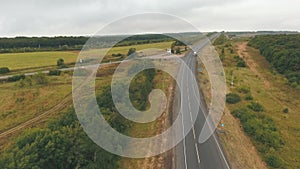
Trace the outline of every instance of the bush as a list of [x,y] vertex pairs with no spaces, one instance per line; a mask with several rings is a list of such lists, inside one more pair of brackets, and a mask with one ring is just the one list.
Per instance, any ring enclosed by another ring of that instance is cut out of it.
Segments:
[[252,97],[251,93],[248,93],[247,95],[246,93],[245,100],[253,100],[253,95]]
[[135,53],[136,51],[136,49],[134,48],[130,48],[128,51],[127,56],[131,56],[130,55]]
[[14,82],[18,81],[22,79],[25,79],[25,75],[24,74],[22,75],[15,75],[11,77],[10,77],[6,80],[9,82]]
[[7,67],[1,67],[0,70],[0,74],[4,74],[10,72],[9,68]]
[[239,119],[240,119],[242,126],[243,129],[255,142],[258,150],[263,154],[269,153],[270,149],[274,151],[279,149],[284,143],[273,119],[272,119],[267,116],[263,114],[254,113],[254,112],[247,108],[239,108],[237,109],[236,109],[231,112],[233,116]]
[[232,93],[230,93],[226,95],[226,102],[230,104],[234,104],[240,102],[241,100],[240,96],[238,94]]
[[50,76],[60,76],[61,72],[60,70],[50,70],[48,74]]
[[258,103],[254,102],[251,102],[247,107],[251,109],[256,112],[260,112],[264,111],[264,109],[262,105]]
[[282,111],[285,113],[289,113],[289,110],[290,109],[286,108]]
[[275,168],[281,168],[283,165],[283,160],[279,157],[277,156],[279,155],[276,155],[272,153],[273,154],[269,153],[271,154],[266,155],[265,160],[268,165]]
[[114,53],[111,55],[115,57],[120,57],[124,55],[120,53],[114,54],[116,53]]
[[61,58],[57,60],[57,64],[58,68],[66,68],[67,66],[65,64],[63,59]]
[[246,67],[246,65],[245,61],[241,60],[239,60],[236,65],[238,67]]
[[241,93],[247,94],[250,93],[250,88],[246,86],[242,86],[238,88],[238,92]]

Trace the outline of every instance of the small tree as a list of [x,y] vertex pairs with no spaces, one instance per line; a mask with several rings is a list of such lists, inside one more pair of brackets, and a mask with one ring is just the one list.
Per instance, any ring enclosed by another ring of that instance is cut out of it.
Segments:
[[60,69],[61,68],[65,67],[65,64],[63,59],[61,58],[57,60],[57,65]]
[[130,48],[128,51],[127,56],[129,56],[137,51],[136,50],[135,48]]
[[284,113],[288,113],[289,111],[288,107],[287,109],[286,107],[283,111]]

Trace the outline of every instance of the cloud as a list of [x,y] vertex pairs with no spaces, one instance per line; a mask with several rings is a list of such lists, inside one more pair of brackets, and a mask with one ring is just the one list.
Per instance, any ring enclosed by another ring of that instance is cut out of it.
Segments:
[[[259,0],[189,0],[185,1],[169,0],[160,1],[158,0],[71,0],[42,0],[29,0],[25,1],[11,0],[5,0],[1,2],[0,11],[0,36],[18,36],[22,35],[33,36],[76,35],[87,35],[92,34],[99,29],[112,21],[122,17],[134,14],[146,12],[158,12],[167,13],[181,17],[191,22],[203,31],[218,30],[299,30],[300,26],[299,20],[300,16],[297,7],[300,6],[300,2],[291,0],[280,1],[278,0],[267,0],[263,1]],[[155,20],[144,22],[143,26],[153,26],[159,20],[165,22],[163,19],[157,18]],[[169,31],[180,31],[181,27],[169,27]],[[126,27],[126,23],[125,25],[121,27]]]

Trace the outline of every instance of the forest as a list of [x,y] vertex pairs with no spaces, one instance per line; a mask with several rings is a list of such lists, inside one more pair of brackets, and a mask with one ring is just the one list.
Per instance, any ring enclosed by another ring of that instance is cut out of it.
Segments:
[[[90,37],[85,36],[73,37],[60,36],[58,37],[26,37],[4,38],[0,38],[0,53],[6,53],[27,52],[50,51],[56,51],[77,50],[81,50],[83,46],[87,41]],[[105,44],[112,44],[110,43],[117,44],[113,46],[127,46],[141,44],[154,43],[159,42],[172,41],[173,39],[165,35],[157,34],[147,34],[143,35],[136,35],[128,37],[124,37],[125,39],[120,42],[115,41],[123,36],[106,36],[93,37],[92,40],[97,41],[105,42],[106,43],[101,45],[105,48]]]
[[256,36],[249,41],[249,46],[255,47],[255,48],[259,49],[260,53],[266,58],[274,69],[278,72],[286,76],[291,86],[295,87],[300,84],[300,34],[295,34],[293,35],[268,35]]

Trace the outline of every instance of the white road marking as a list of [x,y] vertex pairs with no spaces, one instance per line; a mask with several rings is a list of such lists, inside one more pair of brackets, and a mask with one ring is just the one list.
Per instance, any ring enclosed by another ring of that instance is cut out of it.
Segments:
[[[187,169],[187,163],[186,148],[186,144],[184,130],[183,114],[183,113],[184,112],[181,112],[182,118],[182,130],[183,128],[182,132],[184,137],[183,139],[183,143],[184,151],[183,149],[184,153],[184,156],[185,160],[184,158],[185,165],[185,169]],[[182,81],[183,83],[182,78],[183,76],[181,76],[181,87],[182,85]],[[184,68],[183,70],[183,75],[184,73]],[[182,104],[182,99],[181,102]]]
[[197,156],[198,162],[200,165],[200,158],[198,150],[197,141],[195,144]]

